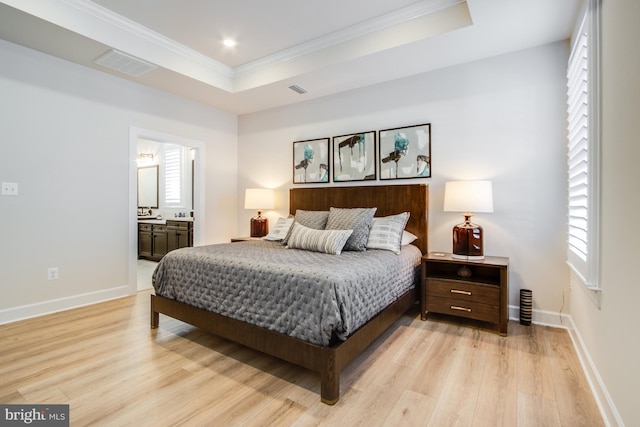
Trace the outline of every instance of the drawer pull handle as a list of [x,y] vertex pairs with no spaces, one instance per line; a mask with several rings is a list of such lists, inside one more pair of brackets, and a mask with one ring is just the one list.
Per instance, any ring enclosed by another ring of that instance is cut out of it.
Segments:
[[459,290],[455,289],[451,289],[450,292],[456,294],[461,294],[469,296],[473,295],[472,294],[472,292],[470,291]]
[[458,306],[453,306],[453,305],[449,307],[453,310],[463,311],[470,312],[472,311],[471,308],[462,307]]

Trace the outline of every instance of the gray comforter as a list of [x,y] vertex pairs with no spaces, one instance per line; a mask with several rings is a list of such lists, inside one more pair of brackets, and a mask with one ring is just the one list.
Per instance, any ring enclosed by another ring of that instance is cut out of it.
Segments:
[[340,256],[287,248],[279,243],[264,241],[250,241],[181,249],[170,252],[161,260],[153,275],[153,283],[156,294],[292,336],[315,344],[328,345],[333,336],[344,339],[409,289],[413,287],[418,279],[416,272],[420,264],[421,253],[413,244],[403,247],[400,256],[385,250],[369,250],[365,252],[343,252]]

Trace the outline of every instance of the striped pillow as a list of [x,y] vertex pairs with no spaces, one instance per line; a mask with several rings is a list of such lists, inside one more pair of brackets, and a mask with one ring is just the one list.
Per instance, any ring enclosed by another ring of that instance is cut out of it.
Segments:
[[404,228],[409,218],[409,212],[405,212],[400,214],[378,218],[374,218],[367,245],[367,249],[379,249],[388,250],[398,254],[400,253],[402,236]]
[[[299,223],[309,228],[315,229],[324,230],[329,216],[329,211],[308,211],[297,209],[294,219],[296,223]],[[283,245],[287,245],[290,236],[292,231],[291,227],[282,242]]]
[[296,222],[292,225],[292,230],[288,241],[287,248],[300,249],[331,254],[340,254],[347,240],[352,233],[352,230],[318,230],[306,227]]

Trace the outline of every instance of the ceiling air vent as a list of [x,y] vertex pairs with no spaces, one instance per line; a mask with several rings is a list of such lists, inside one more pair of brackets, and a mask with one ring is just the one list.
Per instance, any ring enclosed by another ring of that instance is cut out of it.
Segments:
[[118,72],[134,77],[138,77],[147,72],[157,68],[156,66],[129,55],[116,50],[110,50],[94,60],[94,63]]
[[288,87],[299,94],[303,94],[308,92],[307,90],[297,85],[293,85]]

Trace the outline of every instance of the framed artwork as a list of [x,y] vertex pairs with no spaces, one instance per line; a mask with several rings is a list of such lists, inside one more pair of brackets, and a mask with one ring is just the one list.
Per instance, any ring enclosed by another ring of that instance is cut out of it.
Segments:
[[329,138],[322,138],[313,140],[297,141],[293,143],[293,184],[316,183],[329,183]]
[[376,180],[376,131],[368,131],[370,132],[359,133],[333,137],[333,182]]
[[388,129],[379,131],[380,175],[380,180],[414,178],[424,178],[431,177],[431,155],[430,124],[421,124],[412,126]]

